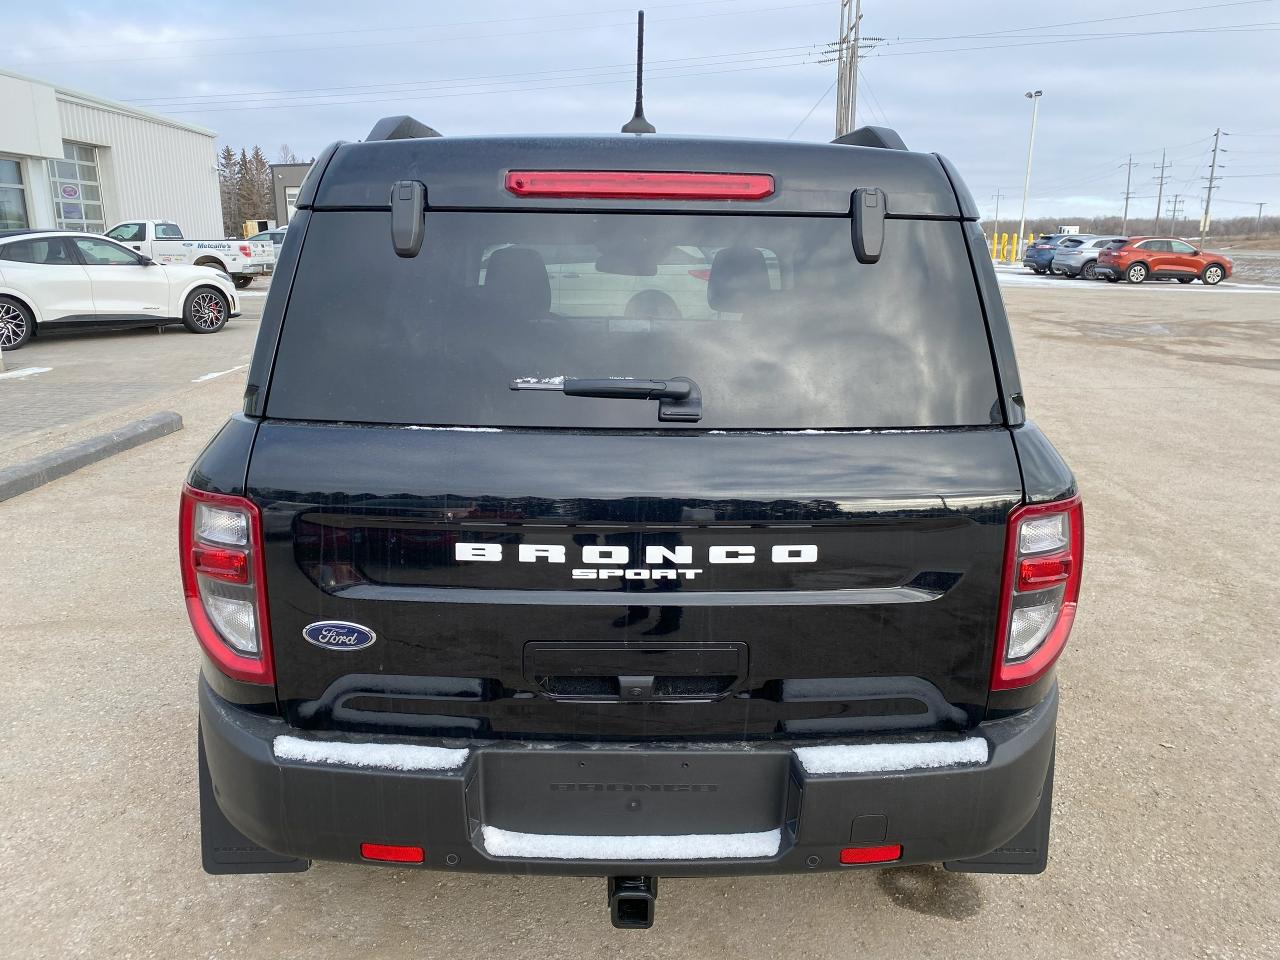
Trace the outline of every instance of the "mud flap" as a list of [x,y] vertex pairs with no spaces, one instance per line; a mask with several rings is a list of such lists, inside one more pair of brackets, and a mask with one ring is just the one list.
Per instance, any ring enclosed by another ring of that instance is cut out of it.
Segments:
[[1016,835],[1000,847],[985,855],[971,859],[943,862],[944,869],[953,872],[1020,874],[1040,874],[1047,868],[1049,835],[1052,807],[1052,792],[1054,777],[1054,759],[1051,758],[1038,807],[1031,819]]
[[307,870],[311,864],[310,860],[282,855],[262,848],[246,837],[231,824],[222,812],[216,800],[206,759],[202,735],[197,734],[202,858],[204,872],[214,875],[301,872]]

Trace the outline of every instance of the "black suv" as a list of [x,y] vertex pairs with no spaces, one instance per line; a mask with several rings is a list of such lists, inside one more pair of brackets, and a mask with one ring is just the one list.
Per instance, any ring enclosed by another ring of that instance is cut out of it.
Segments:
[[1083,548],[1082,510],[1072,472],[1026,416],[1008,325],[972,198],[944,157],[908,151],[893,131],[867,127],[828,145],[649,136],[446,138],[407,118],[391,118],[364,142],[330,146],[303,185],[266,305],[244,403],[193,465],[181,502],[181,558],[188,609],[202,650],[200,765],[205,869],[215,873],[305,870],[311,858],[460,871],[607,876],[615,924],[651,923],[656,876],[778,873],[941,861],[959,871],[1040,872],[1046,861],[1058,693],[1053,672],[1077,608]]

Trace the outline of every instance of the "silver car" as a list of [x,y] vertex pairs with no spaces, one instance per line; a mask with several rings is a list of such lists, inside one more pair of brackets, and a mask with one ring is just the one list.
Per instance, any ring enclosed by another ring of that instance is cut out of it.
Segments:
[[1105,235],[1088,235],[1068,239],[1078,241],[1068,246],[1066,241],[1059,245],[1052,262],[1051,268],[1053,273],[1071,277],[1077,277],[1089,280],[1098,279],[1095,270],[1099,252],[1110,243],[1128,238]]

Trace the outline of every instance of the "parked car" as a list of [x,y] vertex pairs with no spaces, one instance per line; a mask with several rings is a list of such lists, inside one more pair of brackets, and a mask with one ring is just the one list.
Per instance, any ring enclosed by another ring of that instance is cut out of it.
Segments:
[[187,240],[178,225],[169,221],[151,220],[135,220],[120,223],[109,229],[105,235],[162,264],[187,264],[212,267],[229,275],[237,288],[247,288],[255,277],[269,273],[275,259],[274,247],[269,242],[225,240]]
[[1123,279],[1131,283],[1141,283],[1149,279],[1175,279],[1184,284],[1191,283],[1197,278],[1207,285],[1216,285],[1231,275],[1234,262],[1223,254],[1201,250],[1186,241],[1177,238],[1133,237],[1122,243],[1114,242],[1100,251],[1095,273],[1113,283]]
[[[654,137],[446,137],[404,117],[381,122],[364,142],[331,145],[296,199],[301,242],[282,258],[249,371],[245,401],[194,463],[180,497],[180,562],[187,609],[201,653],[198,756],[204,869],[214,874],[302,871],[315,859],[436,871],[605,876],[613,923],[634,928],[652,923],[657,875],[795,874],[943,861],[951,871],[1037,873],[1046,866],[1058,697],[1054,670],[1075,616],[1083,558],[1082,500],[1068,466],[1027,416],[1007,319],[973,198],[945,159],[907,149],[893,131],[866,127],[834,144]],[[639,295],[689,305],[660,323],[625,323]],[[547,260],[592,266],[592,293],[551,279]]]
[[285,225],[260,232],[248,238],[250,242],[270,242],[273,246],[275,252],[278,257],[280,247],[283,242],[287,228]]
[[58,329],[109,329],[182,323],[193,333],[212,333],[222,329],[228,319],[239,316],[239,301],[232,281],[225,274],[205,267],[159,264],[95,233],[25,230],[0,231],[0,349],[17,350],[38,333]]
[[1027,267],[1037,274],[1045,274],[1049,273],[1055,252],[1060,242],[1069,237],[1073,237],[1077,235],[1057,234],[1042,235],[1025,249],[1022,261],[1023,266]]
[[1052,262],[1052,271],[1056,274],[1090,280],[1097,279],[1095,268],[1102,249],[1117,241],[1123,241],[1128,238],[1109,236],[1082,236],[1077,243],[1064,242],[1056,249]]

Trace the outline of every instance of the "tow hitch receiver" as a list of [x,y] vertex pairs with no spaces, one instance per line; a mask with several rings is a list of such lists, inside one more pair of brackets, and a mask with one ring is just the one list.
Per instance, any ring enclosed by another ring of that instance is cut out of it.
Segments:
[[656,876],[618,876],[608,878],[607,885],[611,920],[614,927],[621,929],[649,929],[653,924],[656,900]]

